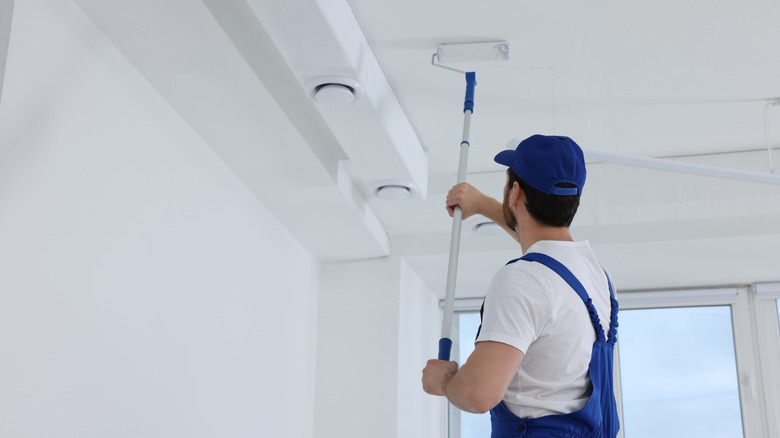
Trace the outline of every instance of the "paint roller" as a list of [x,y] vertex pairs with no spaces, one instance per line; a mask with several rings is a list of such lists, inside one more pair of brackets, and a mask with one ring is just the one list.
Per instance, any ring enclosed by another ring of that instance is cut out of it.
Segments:
[[[510,46],[508,42],[489,42],[485,43],[447,44],[439,45],[432,59],[432,65],[460,73],[465,74],[466,82],[466,90],[464,106],[464,119],[462,140],[460,144],[460,154],[457,178],[457,184],[465,182],[468,156],[471,116],[474,110],[474,97],[476,82],[476,76],[474,71],[467,72],[454,67],[450,64],[498,61],[505,61],[509,59],[510,51]],[[460,241],[462,218],[462,210],[456,206],[454,210],[453,217],[447,277],[446,284],[441,338],[439,343],[438,360],[450,361],[452,343],[450,336],[451,330]]]

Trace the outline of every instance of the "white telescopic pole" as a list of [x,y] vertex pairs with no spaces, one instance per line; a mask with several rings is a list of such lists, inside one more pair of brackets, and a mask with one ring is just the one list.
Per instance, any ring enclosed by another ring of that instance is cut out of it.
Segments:
[[[452,342],[450,338],[452,323],[453,309],[458,262],[462,220],[462,210],[457,205],[454,209],[445,295],[442,326],[442,334],[439,344],[438,360],[450,360]],[[474,89],[476,84],[475,73],[469,71],[466,75],[467,88],[464,109],[464,123],[462,140],[460,144],[460,152],[457,183],[465,182],[466,176],[468,157],[471,117],[473,113],[473,107]]]

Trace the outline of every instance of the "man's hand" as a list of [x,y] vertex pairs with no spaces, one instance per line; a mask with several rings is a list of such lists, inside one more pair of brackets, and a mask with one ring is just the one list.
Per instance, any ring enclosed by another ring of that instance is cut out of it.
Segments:
[[453,216],[455,206],[459,206],[463,213],[463,220],[474,214],[485,214],[491,206],[492,199],[471,185],[465,182],[456,185],[451,188],[446,199],[446,208],[451,218]]
[[451,361],[444,361],[433,359],[428,361],[426,366],[423,371],[422,382],[424,391],[429,394],[439,396],[446,396],[446,386],[449,381],[455,374],[458,370],[458,366],[457,362]]
[[466,182],[454,185],[448,193],[446,200],[446,206],[449,216],[453,216],[455,207],[459,206],[463,212],[462,219],[465,219],[475,214],[480,214],[486,217],[500,226],[514,239],[519,242],[519,238],[516,231],[507,226],[502,207],[502,203],[492,197],[488,196]]

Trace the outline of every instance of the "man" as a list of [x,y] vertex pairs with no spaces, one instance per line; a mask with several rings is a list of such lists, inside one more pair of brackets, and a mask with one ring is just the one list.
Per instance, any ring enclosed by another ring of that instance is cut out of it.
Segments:
[[496,273],[486,293],[482,313],[482,321],[474,351],[462,367],[455,362],[430,360],[423,371],[423,389],[430,394],[445,396],[457,407],[468,412],[482,413],[491,411],[492,437],[615,437],[619,428],[612,384],[612,354],[616,338],[617,306],[610,281],[586,241],[574,242],[568,228],[578,208],[586,174],[583,153],[577,144],[568,137],[535,135],[519,143],[515,150],[505,150],[496,155],[495,162],[508,166],[503,205],[465,183],[454,186],[448,195],[446,204],[451,216],[455,205],[462,209],[464,218],[479,213],[502,225],[520,244],[525,257],[509,263]]

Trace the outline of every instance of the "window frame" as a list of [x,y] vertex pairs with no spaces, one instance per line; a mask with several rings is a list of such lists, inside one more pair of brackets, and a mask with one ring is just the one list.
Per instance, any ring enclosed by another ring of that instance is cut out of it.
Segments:
[[764,425],[766,432],[766,436],[780,436],[780,418],[775,414],[780,411],[780,374],[776,372],[780,367],[780,320],[778,312],[777,300],[780,300],[780,282],[775,283],[758,283],[751,286],[750,318],[754,321],[753,327],[756,350],[755,355],[757,366],[761,379],[758,386],[761,390],[764,412]]

